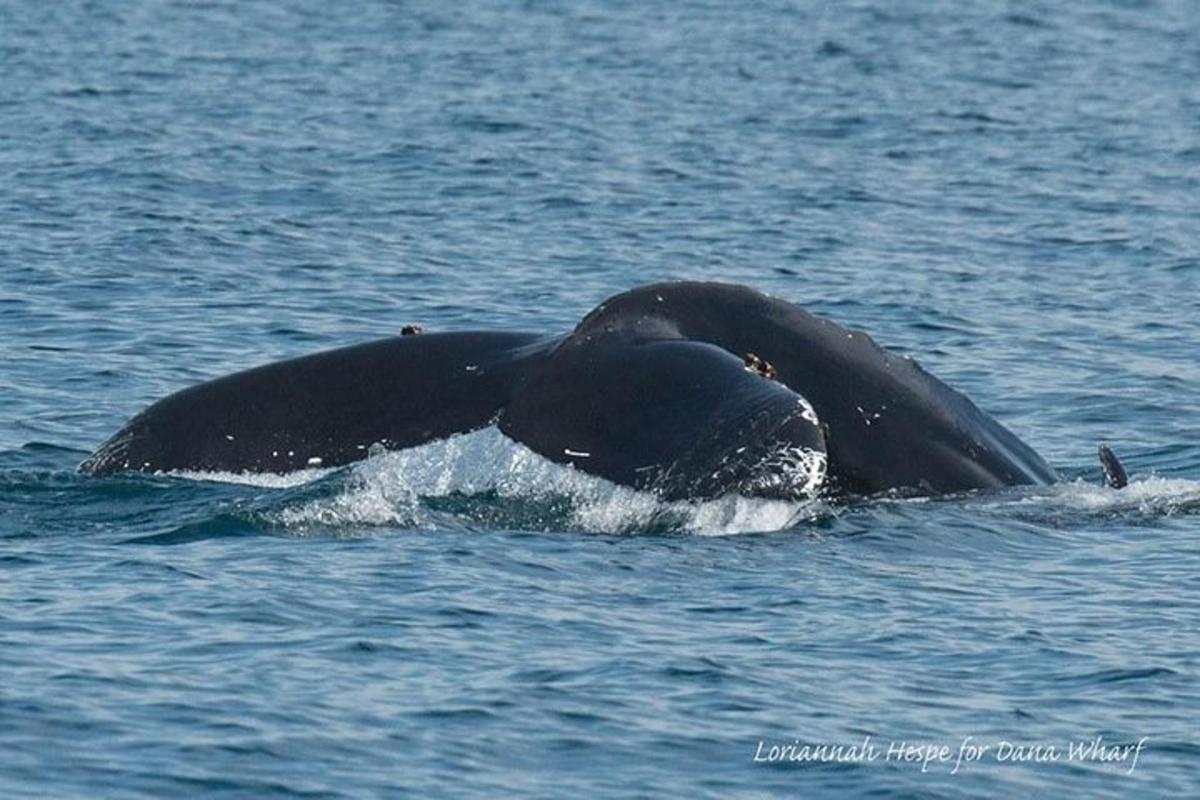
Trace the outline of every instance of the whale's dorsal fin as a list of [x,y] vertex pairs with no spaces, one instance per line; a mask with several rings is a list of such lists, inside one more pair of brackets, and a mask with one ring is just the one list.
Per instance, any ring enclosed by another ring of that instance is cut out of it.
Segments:
[[1115,454],[1107,445],[1101,444],[1099,448],[1099,456],[1103,472],[1105,486],[1115,489],[1121,489],[1127,486],[1128,482],[1127,472]]

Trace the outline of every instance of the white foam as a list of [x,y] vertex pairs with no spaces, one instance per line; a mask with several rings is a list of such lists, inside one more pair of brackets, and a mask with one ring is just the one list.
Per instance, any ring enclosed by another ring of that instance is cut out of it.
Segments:
[[[634,490],[550,461],[499,433],[494,427],[409,449],[378,454],[351,467],[344,484],[331,496],[318,497],[266,514],[272,522],[292,528],[355,526],[437,526],[439,516],[421,501],[437,498],[487,496],[498,500],[538,504],[555,511],[557,524],[584,531],[622,533],[654,529],[683,530],[704,535],[720,535],[785,529],[822,511],[820,503],[762,499],[731,495],[707,501],[665,502],[651,493]],[[271,488],[291,488],[330,474],[328,469],[311,469],[285,475],[214,473],[180,473],[181,477],[232,482]],[[787,467],[810,484],[824,466],[792,455]]]
[[309,468],[282,474],[270,473],[178,470],[161,473],[168,476],[191,480],[239,484],[266,488],[281,489],[304,485],[328,474],[334,470],[327,468]]
[[1051,501],[1060,503],[1064,506],[1093,513],[1133,511],[1155,514],[1168,514],[1180,509],[1196,507],[1200,502],[1200,481],[1152,476],[1132,481],[1124,488],[1116,490],[1079,481],[1055,485],[1050,495]]
[[1056,484],[1032,493],[1000,500],[999,506],[1020,506],[1100,515],[1134,513],[1150,515],[1169,515],[1178,511],[1194,510],[1200,506],[1200,481],[1152,476],[1131,481],[1126,487],[1118,490],[1079,480]]

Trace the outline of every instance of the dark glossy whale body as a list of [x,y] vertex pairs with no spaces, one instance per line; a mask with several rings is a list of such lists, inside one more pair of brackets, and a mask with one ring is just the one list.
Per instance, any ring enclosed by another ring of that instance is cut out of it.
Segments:
[[680,282],[641,287],[609,299],[563,338],[521,333],[451,333],[396,337],[259,367],[183,390],[150,406],[99,448],[80,468],[95,475],[124,471],[216,471],[285,472],[310,466],[335,466],[363,458],[374,445],[398,450],[494,424],[506,435],[552,460],[670,499],[716,496],[727,492],[776,497],[807,496],[819,488],[833,494],[867,494],[890,490],[938,493],[1052,482],[1056,474],[1034,451],[963,396],[927,373],[910,359],[884,351],[866,336],[744,287],[710,283]]

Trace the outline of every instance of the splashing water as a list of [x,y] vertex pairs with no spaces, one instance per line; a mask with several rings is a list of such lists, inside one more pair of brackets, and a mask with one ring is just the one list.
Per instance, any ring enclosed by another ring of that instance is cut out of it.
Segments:
[[[731,494],[712,500],[666,502],[649,492],[634,490],[547,460],[491,427],[401,451],[381,453],[341,470],[311,469],[285,475],[186,472],[172,473],[181,478],[237,483],[274,489],[299,489],[320,484],[317,498],[302,490],[279,508],[258,512],[266,521],[298,536],[344,528],[456,526],[545,530],[567,529],[606,533],[685,531],[708,536],[781,530],[823,514],[827,506],[819,501],[770,500]],[[807,487],[811,471],[824,465],[783,453]]]
[[1125,488],[1117,490],[1079,480],[1056,484],[1032,494],[1007,500],[1007,506],[1034,507],[1047,512],[1087,517],[1115,517],[1134,516],[1157,517],[1200,511],[1200,480],[1151,476],[1131,481]]
[[[796,501],[755,498],[730,493],[717,499],[667,502],[652,493],[624,487],[546,459],[491,427],[401,451],[377,452],[367,459],[344,468],[308,469],[290,473],[175,472],[172,477],[243,485],[281,491],[243,515],[256,527],[266,526],[292,536],[339,536],[390,527],[643,533],[682,532],[713,536],[795,529],[837,513],[837,506],[818,498]],[[1200,481],[1152,476],[1132,481],[1125,489],[1115,490],[1078,480],[1037,488],[1027,487],[962,496],[961,502],[982,512],[1070,524],[1098,518],[1157,517],[1200,512]],[[782,452],[778,458],[789,459],[789,474],[812,490],[814,470],[821,471],[824,463]],[[854,503],[920,505],[932,499],[882,496]]]

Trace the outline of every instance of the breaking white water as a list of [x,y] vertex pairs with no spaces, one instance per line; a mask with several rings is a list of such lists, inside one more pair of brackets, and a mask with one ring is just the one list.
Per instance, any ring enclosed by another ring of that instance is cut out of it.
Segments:
[[[374,453],[370,458],[347,467],[337,490],[265,513],[269,521],[299,533],[327,528],[392,526],[419,527],[446,524],[447,506],[467,523],[488,527],[512,525],[537,529],[566,528],[589,532],[628,533],[650,530],[671,530],[716,535],[782,530],[826,512],[829,505],[819,500],[790,501],[747,497],[733,494],[710,500],[666,502],[652,493],[624,487],[546,459],[491,427],[404,450]],[[173,472],[176,477],[238,483],[274,489],[296,488],[331,476],[340,470],[313,468],[286,474],[203,472]],[[802,460],[793,453],[781,453],[780,458],[801,484],[815,486],[814,475],[825,466]]]
[[[207,472],[175,472],[174,477],[241,484],[291,492],[254,516],[293,535],[321,535],[336,531],[389,527],[428,528],[455,526],[484,529],[568,530],[603,533],[686,532],[704,535],[723,535],[791,529],[838,512],[838,506],[818,497],[799,501],[763,499],[733,494],[710,500],[666,501],[650,492],[634,490],[548,460],[490,427],[401,451],[376,450],[368,459],[342,468],[312,468],[286,474]],[[940,499],[949,502],[962,501],[984,513],[1015,513],[1021,516],[1079,519],[1119,516],[1161,516],[1200,509],[1200,481],[1136,475],[1128,487],[1118,491],[1078,479],[1044,487],[1024,487]],[[824,468],[783,452],[795,479],[803,484]],[[884,497],[858,502],[920,504],[933,499]]]

